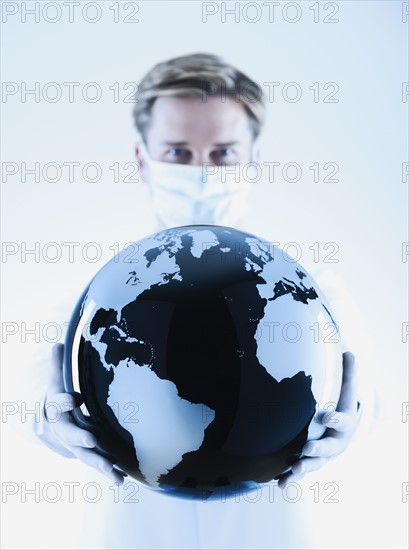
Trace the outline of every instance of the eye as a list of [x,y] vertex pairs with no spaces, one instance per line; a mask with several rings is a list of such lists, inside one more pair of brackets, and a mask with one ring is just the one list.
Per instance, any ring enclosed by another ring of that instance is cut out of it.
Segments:
[[212,160],[217,164],[222,164],[233,163],[235,160],[236,155],[234,150],[231,148],[227,147],[223,147],[223,148],[218,149],[211,153]]
[[185,160],[189,158],[190,154],[190,153],[187,149],[181,148],[170,148],[167,155],[171,160],[181,161],[179,160]]

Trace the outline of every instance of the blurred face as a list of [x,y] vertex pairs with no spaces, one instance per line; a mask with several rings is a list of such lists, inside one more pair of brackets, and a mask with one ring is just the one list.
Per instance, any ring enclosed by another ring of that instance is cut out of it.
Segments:
[[[200,97],[162,97],[157,99],[152,108],[150,125],[146,137],[146,152],[138,145],[136,152],[141,180],[149,186],[157,229],[202,223],[234,227],[241,223],[247,210],[247,197],[251,187],[242,177],[241,166],[258,160],[258,152],[253,151],[253,136],[248,115],[243,105],[233,99],[213,96],[205,101]],[[231,165],[230,173],[226,175],[226,165]]]
[[[156,100],[153,106],[151,116],[151,124],[147,134],[147,148],[153,160],[164,162],[193,165],[200,165],[204,163],[211,163],[217,165],[234,164],[238,163],[245,164],[255,159],[250,158],[253,139],[249,118],[242,104],[229,97],[223,102],[221,98],[213,96],[204,101],[200,98],[182,97],[161,97]],[[143,162],[140,162],[141,172],[143,178]],[[137,158],[141,160],[137,149]]]

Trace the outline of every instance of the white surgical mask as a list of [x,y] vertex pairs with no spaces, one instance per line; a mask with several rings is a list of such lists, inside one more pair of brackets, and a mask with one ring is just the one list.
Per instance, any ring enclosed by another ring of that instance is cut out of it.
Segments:
[[153,206],[158,217],[165,227],[199,224],[210,224],[237,227],[247,212],[248,194],[254,184],[254,178],[255,162],[245,165],[245,171],[240,164],[221,166],[209,164],[203,165],[189,165],[172,163],[153,160],[140,138],[139,149],[143,161],[147,166],[148,180]]

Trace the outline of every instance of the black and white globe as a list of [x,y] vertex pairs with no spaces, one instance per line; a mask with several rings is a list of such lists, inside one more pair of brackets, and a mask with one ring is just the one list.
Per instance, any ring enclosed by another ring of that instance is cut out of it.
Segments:
[[306,270],[281,250],[256,236],[233,228],[209,225],[193,225],[173,228],[158,232],[138,241],[113,258],[94,276],[81,297],[73,313],[65,344],[64,375],[66,391],[80,391],[85,403],[73,413],[78,424],[94,432],[98,439],[97,450],[114,461],[118,468],[151,489],[172,496],[193,499],[229,498],[254,489],[287,471],[300,456],[306,440],[321,438],[325,429],[319,421],[320,414],[335,408],[339,398],[342,376],[342,349],[338,329],[328,301]]

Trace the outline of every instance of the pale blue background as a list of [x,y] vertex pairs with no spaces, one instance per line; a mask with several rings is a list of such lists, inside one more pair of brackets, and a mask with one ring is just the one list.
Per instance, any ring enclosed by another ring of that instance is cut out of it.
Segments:
[[[369,452],[366,474],[356,474],[354,452],[342,458],[343,468],[331,463],[320,475],[322,480],[339,480],[343,493],[339,504],[314,503],[308,508],[319,548],[404,548],[408,542],[404,518],[408,507],[401,502],[401,484],[408,480],[407,425],[401,419],[402,402],[407,402],[407,349],[401,341],[401,323],[407,320],[407,265],[401,259],[402,242],[407,240],[407,183],[402,183],[402,163],[408,160],[407,105],[401,98],[402,82],[409,80],[407,66],[408,25],[401,22],[402,2],[339,2],[338,24],[312,23],[311,2],[299,2],[304,14],[298,24],[285,23],[278,8],[276,23],[269,23],[266,10],[257,24],[211,16],[206,24],[201,21],[202,2],[139,2],[138,24],[112,23],[113,13],[107,8],[114,2],[100,2],[103,16],[100,22],[91,25],[78,18],[71,25],[65,16],[58,24],[22,22],[18,14],[2,25],[2,77],[4,82],[33,82],[98,81],[103,88],[104,98],[94,105],[84,101],[76,88],[76,102],[69,104],[66,93],[58,103],[34,102],[31,95],[24,104],[17,94],[2,104],[2,162],[98,162],[104,167],[104,181],[92,184],[81,181],[49,183],[22,182],[15,176],[2,183],[2,240],[26,244],[74,241],[82,243],[70,264],[66,250],[61,261],[52,263],[14,256],[3,263],[3,322],[28,323],[58,321],[52,312],[56,303],[67,303],[67,312],[88,280],[113,254],[111,247],[116,241],[121,246],[151,232],[153,225],[146,188],[135,183],[113,183],[109,165],[134,161],[135,133],[131,116],[132,104],[112,102],[112,83],[136,82],[156,63],[178,55],[197,52],[217,53],[257,81],[299,82],[304,96],[298,103],[286,103],[281,96],[268,105],[267,120],[261,144],[264,161],[297,162],[303,167],[305,176],[297,183],[256,183],[247,227],[269,241],[298,242],[304,252],[299,262],[311,271],[327,265],[314,263],[310,246],[315,243],[337,242],[339,263],[328,265],[340,275],[359,306],[375,343],[381,389],[386,406],[386,417]],[[56,548],[56,533],[63,532],[60,549],[75,544],[82,505],[21,502],[9,498],[8,519],[3,528],[3,545],[7,548]],[[13,420],[3,424],[3,480],[22,482],[86,479],[82,466],[14,436]],[[16,335],[2,348],[2,401],[21,400],[20,381],[28,369],[34,346],[33,336],[24,344]],[[338,184],[313,183],[309,166],[316,162],[336,161],[340,166]],[[338,104],[313,103],[310,87],[315,81],[324,84],[331,81],[339,83]],[[98,241],[104,254],[98,264],[84,261],[78,251],[89,241]],[[46,514],[51,529],[46,533],[36,527]],[[303,482],[308,498],[314,475]]]

